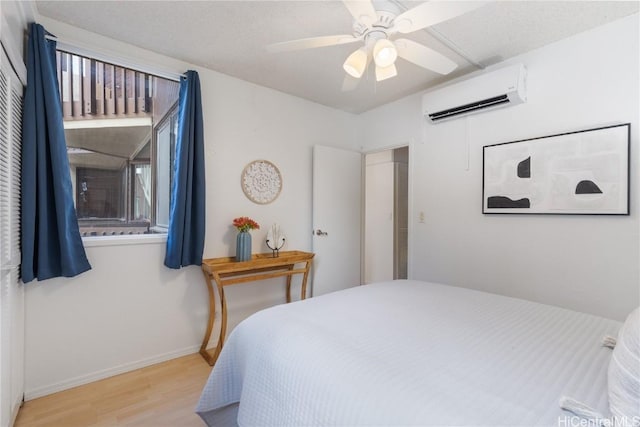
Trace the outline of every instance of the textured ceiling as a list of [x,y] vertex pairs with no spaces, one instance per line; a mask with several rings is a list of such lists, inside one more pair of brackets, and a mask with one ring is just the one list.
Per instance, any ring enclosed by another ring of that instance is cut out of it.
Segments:
[[[634,13],[638,12],[640,2],[554,1],[497,1],[428,29],[409,34],[408,38],[427,45],[452,59],[459,67],[448,76],[441,76],[400,59],[397,63],[398,77],[377,83],[371,72],[367,72],[353,91],[342,91],[345,74],[341,64],[359,44],[352,44],[273,54],[264,49],[268,44],[302,38],[351,33],[352,17],[341,1],[237,1],[37,1],[37,8],[41,15],[115,39],[248,81],[345,111],[359,113],[441,83],[447,80]],[[405,10],[423,2],[391,0]]]

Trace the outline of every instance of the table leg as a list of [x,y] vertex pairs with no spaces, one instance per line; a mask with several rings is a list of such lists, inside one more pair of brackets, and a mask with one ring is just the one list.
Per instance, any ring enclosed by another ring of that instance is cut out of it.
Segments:
[[306,298],[306,291],[307,281],[311,263],[310,259],[309,261],[306,262],[306,264],[305,271],[303,275],[302,283],[301,288],[301,300],[307,299]]
[[217,285],[219,297],[221,308],[221,325],[220,332],[217,344],[213,356],[211,356],[211,360],[210,365],[213,366],[217,360],[224,344],[226,334],[227,322],[227,309],[226,298],[224,293],[224,289],[221,283],[221,279],[214,272],[214,279]]
[[[286,303],[290,303],[291,301],[291,294],[290,294],[292,278],[292,274],[290,274],[286,276]],[[288,266],[288,270],[293,270],[293,269],[295,265],[293,264]]]
[[210,355],[207,350],[207,346],[210,338],[213,327],[215,316],[215,299],[213,287],[210,276],[207,272],[203,271],[203,272],[207,286],[209,299],[209,316],[206,330],[201,347],[199,352],[211,367],[216,362]]

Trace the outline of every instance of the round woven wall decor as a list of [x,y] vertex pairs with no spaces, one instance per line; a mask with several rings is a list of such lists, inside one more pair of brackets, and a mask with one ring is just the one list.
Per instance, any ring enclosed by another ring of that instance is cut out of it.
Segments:
[[282,180],[280,172],[274,164],[265,160],[255,160],[250,163],[244,168],[241,178],[241,186],[246,197],[255,203],[260,204],[268,204],[275,200],[279,195],[282,188]]

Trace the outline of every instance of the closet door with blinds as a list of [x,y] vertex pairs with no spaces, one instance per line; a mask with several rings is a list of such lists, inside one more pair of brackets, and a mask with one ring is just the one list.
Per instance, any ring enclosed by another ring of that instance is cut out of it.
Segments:
[[19,277],[20,255],[20,176],[21,154],[21,131],[23,86],[11,66],[4,49],[0,49],[0,235],[0,427],[11,425],[16,415],[23,398],[24,386],[24,289]]

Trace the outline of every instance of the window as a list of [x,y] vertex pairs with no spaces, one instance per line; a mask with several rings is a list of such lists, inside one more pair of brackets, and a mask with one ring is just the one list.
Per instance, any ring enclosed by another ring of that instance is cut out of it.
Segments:
[[71,177],[74,188],[74,198],[81,235],[86,236],[104,236],[133,234],[166,233],[168,225],[177,122],[178,82],[58,50],[57,56],[59,84]]

